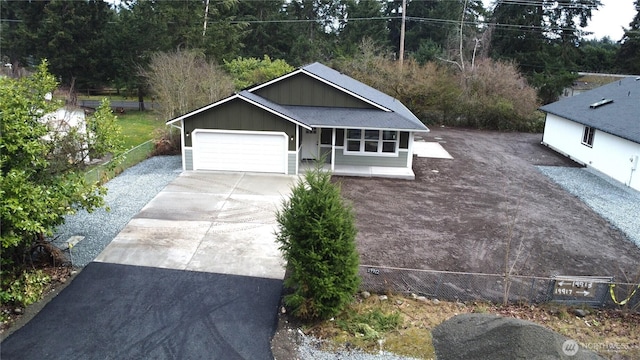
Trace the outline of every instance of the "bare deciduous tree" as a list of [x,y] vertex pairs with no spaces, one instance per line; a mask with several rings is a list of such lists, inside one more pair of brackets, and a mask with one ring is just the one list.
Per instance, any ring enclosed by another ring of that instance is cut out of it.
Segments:
[[197,108],[216,101],[233,93],[234,89],[232,78],[219,66],[215,63],[205,59],[204,55],[193,51],[176,50],[175,52],[164,53],[157,53],[153,55],[148,69],[141,70],[141,74],[146,78],[152,91],[161,105],[160,110],[162,117],[167,120],[186,113]]
[[[201,52],[177,50],[169,53],[160,52],[153,55],[148,69],[141,69],[140,73],[147,81],[152,92],[160,104],[159,111],[162,118],[168,120],[187,113],[193,110],[221,99],[233,93],[234,85],[232,78],[219,66],[215,62],[207,61]],[[179,133],[168,127],[156,133],[155,154],[174,154],[179,152],[181,142],[179,137]]]

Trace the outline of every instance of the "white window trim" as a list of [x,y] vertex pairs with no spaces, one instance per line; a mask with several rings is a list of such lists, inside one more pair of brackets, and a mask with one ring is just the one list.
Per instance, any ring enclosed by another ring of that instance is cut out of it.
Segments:
[[[379,156],[397,157],[399,153],[399,148],[400,132],[395,130],[361,129],[363,128],[350,128],[344,130],[344,140],[343,151],[344,155],[373,156],[381,157]],[[360,141],[360,151],[352,151],[348,150],[348,140],[349,142],[348,134],[349,130],[360,130],[361,134],[360,139],[350,139]],[[364,152],[365,145],[365,141],[378,141],[377,152]],[[365,132],[374,130],[379,132],[379,136],[378,140],[365,140]],[[383,140],[383,131],[394,131],[396,134],[396,140]],[[384,142],[394,142],[394,152],[382,152]]]
[[[584,126],[581,140],[581,144],[585,145],[586,146],[592,148],[595,136],[595,133],[596,129],[592,127],[588,126]],[[589,139],[588,132],[592,133],[590,137],[591,141],[591,142],[588,141]],[[586,134],[587,141],[585,141],[584,142],[585,136]]]

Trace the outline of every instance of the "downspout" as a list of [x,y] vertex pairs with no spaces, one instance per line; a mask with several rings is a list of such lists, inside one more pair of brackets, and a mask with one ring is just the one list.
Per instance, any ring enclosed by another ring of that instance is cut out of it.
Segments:
[[630,176],[628,186],[631,187],[632,181],[632,180],[634,173],[637,169],[638,164],[639,160],[639,156],[637,155],[633,155],[630,159],[631,163],[632,161]]

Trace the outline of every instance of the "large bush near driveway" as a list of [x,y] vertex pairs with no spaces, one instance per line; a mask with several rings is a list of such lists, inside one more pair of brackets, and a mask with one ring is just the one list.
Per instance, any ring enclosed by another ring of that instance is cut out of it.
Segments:
[[318,319],[326,319],[340,312],[352,299],[359,286],[358,266],[359,260],[355,242],[357,232],[353,212],[350,206],[345,203],[341,196],[340,187],[332,182],[330,173],[316,169],[307,172],[303,179],[299,180],[292,190],[292,196],[283,202],[283,209],[277,213],[278,229],[277,239],[288,263],[289,274],[285,281],[285,286],[291,289],[292,293],[285,296],[285,305],[292,311],[293,315],[305,320]]

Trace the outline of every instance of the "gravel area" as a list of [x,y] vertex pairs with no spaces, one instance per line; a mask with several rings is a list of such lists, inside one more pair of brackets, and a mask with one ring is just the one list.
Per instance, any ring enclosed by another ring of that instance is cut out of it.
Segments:
[[106,205],[109,210],[103,208],[97,209],[91,213],[83,210],[66,218],[66,222],[56,230],[54,243],[60,247],[72,236],[82,236],[86,237],[71,249],[71,259],[74,267],[83,267],[92,261],[112,240],[139,211],[168,184],[181,173],[181,158],[177,156],[157,156],[148,159],[126,170],[118,176],[107,183],[108,192],[105,198]]
[[577,197],[623,233],[640,248],[640,222],[638,218],[640,211],[640,192],[625,186],[613,180],[596,174],[589,169],[581,168],[538,166],[539,170],[570,193]]
[[331,360],[413,360],[416,358],[404,357],[389,352],[381,351],[377,354],[371,354],[352,349],[341,348],[330,352],[328,351],[322,350],[323,341],[310,336],[302,335],[298,349],[298,359]]

